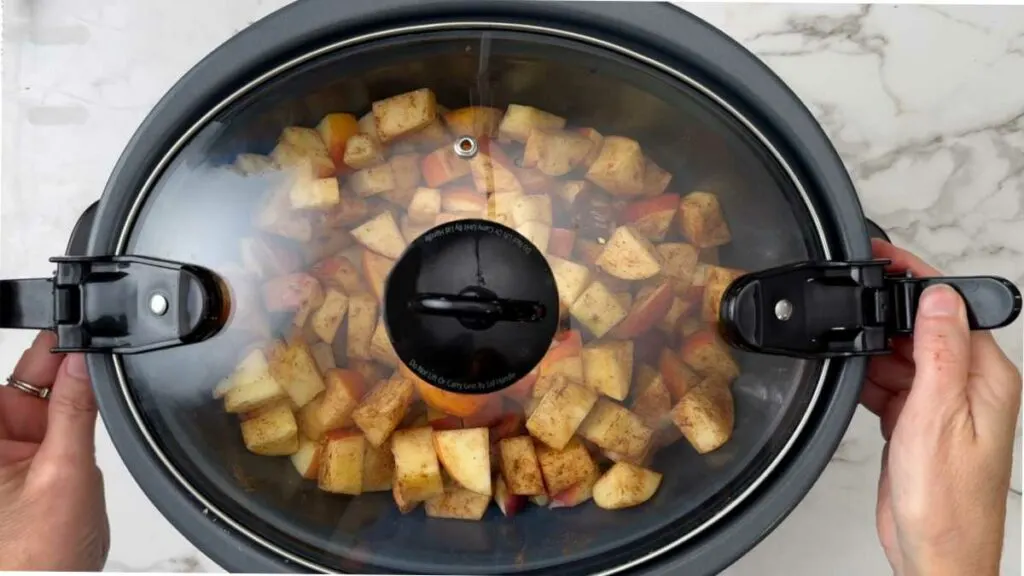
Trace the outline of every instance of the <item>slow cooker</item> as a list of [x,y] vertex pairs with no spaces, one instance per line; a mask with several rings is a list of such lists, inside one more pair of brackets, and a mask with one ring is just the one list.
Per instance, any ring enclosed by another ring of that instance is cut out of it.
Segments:
[[855,409],[868,357],[888,352],[891,338],[912,332],[917,299],[929,282],[949,282],[966,298],[972,329],[1001,328],[1020,315],[1021,292],[1001,277],[909,278],[871,257],[870,238],[885,234],[866,220],[841,161],[808,111],[767,67],[722,34],[673,5],[653,3],[423,0],[301,0],[250,26],[198,64],[155,106],[122,155],[100,200],[83,214],[53,277],[0,282],[0,326],[55,330],[60,351],[85,351],[104,422],[131,473],[162,513],[201,550],[227,569],[243,572],[657,574],[710,574],[722,570],[768,534],[805,495],[830,459]]

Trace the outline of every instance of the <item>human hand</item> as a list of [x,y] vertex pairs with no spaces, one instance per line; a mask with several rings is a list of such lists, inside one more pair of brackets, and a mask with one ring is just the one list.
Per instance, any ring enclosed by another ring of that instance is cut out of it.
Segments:
[[[894,354],[871,360],[860,403],[880,417],[882,435],[885,439],[876,513],[878,534],[894,573],[901,576],[998,575],[1012,460],[1014,430],[1021,403],[1021,376],[988,332],[969,332],[963,300],[953,288],[943,285],[928,288],[921,297],[913,337],[894,340]],[[942,274],[913,255],[883,241],[873,241],[874,257],[890,259],[894,271],[910,271],[914,276],[933,277]]]
[[13,374],[14,378],[39,387],[52,387],[49,399],[44,400],[11,387],[0,387],[0,571],[98,571],[103,568],[109,547],[109,528],[105,507],[102,478],[95,459],[94,440],[97,409],[83,357],[77,354],[68,356],[51,354],[48,350],[57,343],[51,332],[41,332],[21,358]]

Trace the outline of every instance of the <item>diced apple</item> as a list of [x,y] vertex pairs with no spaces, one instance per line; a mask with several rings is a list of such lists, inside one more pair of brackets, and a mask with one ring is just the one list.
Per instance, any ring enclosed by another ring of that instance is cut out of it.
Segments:
[[545,253],[547,250],[550,238],[551,226],[542,222],[528,221],[514,228],[535,246],[540,252]]
[[372,361],[353,358],[347,358],[347,364],[348,368],[357,372],[363,377],[363,381],[368,385],[378,382],[388,377],[391,371],[380,365]]
[[346,346],[348,358],[356,358],[366,360],[372,360],[371,348],[372,336],[378,320],[378,306],[376,298],[372,294],[358,293],[349,297],[349,307]]
[[659,359],[659,369],[665,384],[671,394],[673,401],[677,401],[684,396],[692,388],[700,383],[700,377],[677,355],[667,348],[662,350]]
[[597,471],[597,467],[586,447],[575,436],[561,451],[541,444],[536,446],[537,457],[544,479],[548,494],[558,494],[571,487],[590,478]]
[[341,166],[344,162],[344,157],[348,140],[359,132],[358,120],[353,115],[345,113],[333,113],[325,116],[317,126],[317,130],[327,149],[328,154],[335,164]]
[[487,208],[488,203],[487,196],[471,188],[462,186],[447,188],[440,196],[440,209],[445,212],[452,213],[467,213],[482,214]]
[[323,303],[313,315],[311,322],[313,330],[321,340],[327,343],[332,343],[336,333],[347,311],[348,305],[348,298],[346,294],[336,289],[332,288],[327,290]]
[[394,457],[392,453],[390,443],[386,443],[379,448],[366,441],[364,454],[363,467],[362,489],[363,493],[373,492],[384,492],[391,491],[394,477]]
[[396,367],[401,363],[389,337],[382,318],[378,322],[370,342],[370,353],[373,359],[387,366]]
[[662,273],[672,281],[674,291],[681,296],[685,294],[694,281],[698,265],[698,250],[695,246],[684,243],[665,243],[657,245],[657,252],[661,256],[663,263]]
[[530,131],[526,141],[522,163],[523,168],[536,168],[544,174],[551,176],[563,176],[582,164],[587,157],[593,144],[588,138],[577,133],[560,130],[547,130],[535,128]]
[[451,138],[442,120],[438,117],[432,121],[423,128],[402,137],[393,144],[396,150],[404,148],[404,145],[409,145],[411,149],[420,148],[431,149],[449,142]]
[[544,494],[545,490],[543,479],[532,438],[528,436],[519,436],[505,439],[498,442],[501,474],[510,494],[528,496]]
[[463,428],[463,424],[461,418],[440,411],[428,405],[426,413],[429,426],[436,431],[443,430],[453,430]]
[[678,210],[679,200],[679,194],[662,194],[649,198],[635,201],[627,205],[622,214],[621,222],[631,225],[636,231],[649,240],[657,242],[663,241]]
[[596,265],[612,276],[626,280],[644,280],[655,276],[662,271],[662,259],[651,243],[630,226],[621,226],[616,228],[596,261]]
[[443,494],[428,499],[424,502],[426,517],[462,520],[481,520],[486,512],[491,500],[490,495],[484,495],[453,485],[446,488]]
[[659,321],[657,325],[658,329],[669,335],[675,334],[683,318],[694,305],[674,295],[673,296],[671,305]]
[[688,392],[673,408],[671,414],[673,420],[682,433],[698,453],[705,454],[716,450],[726,443],[732,435],[734,424],[734,409],[733,398],[727,381],[712,377],[705,380]]
[[244,176],[257,176],[274,172],[278,169],[274,162],[270,157],[258,154],[242,153],[237,156],[232,167],[238,173]]
[[640,367],[637,374],[637,385],[632,405],[632,410],[650,429],[659,430],[664,425],[672,408],[672,399],[668,387],[664,384],[664,379],[659,371],[645,364]]
[[320,466],[321,454],[322,445],[318,442],[300,437],[298,450],[290,456],[291,461],[297,472],[305,479],[313,480],[317,479]]
[[592,498],[592,493],[593,487],[600,476],[600,470],[595,466],[589,477],[571,486],[552,496],[548,506],[550,509],[569,508],[577,506],[584,503]]
[[[421,178],[420,166],[421,160],[420,154],[416,153],[407,153],[393,155],[389,161],[395,181],[395,186],[397,190],[404,190],[408,191],[413,190],[419,186]],[[396,202],[389,197],[389,201],[395,202],[403,207],[407,206],[409,202]]]
[[262,350],[257,349],[251,351],[238,365],[230,377],[231,385],[224,394],[224,400],[225,410],[230,413],[243,413],[252,411],[287,397],[287,393],[272,375],[267,358]]
[[556,284],[560,300],[567,305],[576,301],[588,285],[590,274],[589,269],[579,264],[554,256],[549,255],[548,259]]
[[552,228],[549,241],[548,252],[551,255],[563,258],[570,258],[574,248],[576,235],[574,230],[563,228]]
[[443,116],[450,132],[456,137],[469,136],[477,139],[498,137],[498,129],[504,114],[502,110],[496,108],[480,106],[471,106],[450,111]]
[[318,304],[322,302],[323,294],[320,284],[313,276],[303,273],[294,273],[289,275],[272,278],[264,286],[264,303],[268,311],[274,312],[285,311],[297,311],[304,303],[314,303]]
[[383,303],[384,291],[384,285],[389,274],[395,263],[392,259],[382,256],[369,250],[364,250],[362,256],[362,265],[365,278],[369,284],[372,292],[379,302]]
[[457,430],[435,431],[433,435],[434,449],[441,464],[446,472],[465,489],[487,496],[492,494],[490,467],[488,428],[470,428]]
[[562,199],[567,205],[571,206],[579,195],[588,189],[589,183],[584,180],[564,181],[559,187],[555,189],[555,195]]
[[382,143],[387,143],[400,137],[422,129],[437,119],[437,107],[435,95],[431,90],[424,88],[374,102],[372,106],[372,111],[375,123],[377,136]]
[[385,211],[353,230],[352,234],[359,243],[371,250],[393,260],[397,259],[405,249],[406,243],[391,212]]
[[313,277],[328,286],[339,286],[347,295],[365,291],[369,288],[363,283],[357,266],[345,258],[333,257],[328,257],[315,264],[310,271]]
[[693,317],[689,317],[683,319],[680,323],[679,328],[679,332],[682,338],[688,338],[702,329],[704,325],[700,321],[698,318]]
[[365,447],[366,442],[363,435],[346,430],[329,434],[324,442],[320,470],[319,468],[318,487],[323,491],[340,494],[357,495],[362,494],[362,487]]
[[587,417],[580,426],[578,434],[607,452],[617,453],[622,460],[639,461],[644,457],[650,447],[654,431],[644,423],[641,418],[624,407],[606,398],[600,398]]
[[680,231],[691,243],[700,248],[704,248],[728,244],[731,240],[731,234],[716,195],[711,193],[698,191],[689,194],[682,198],[680,205]]
[[[666,171],[649,158],[647,158],[645,164],[645,169],[643,195],[655,197],[663,194],[670,184],[673,177],[672,174]],[[676,199],[678,202],[678,195]]]
[[357,134],[348,139],[343,159],[346,165],[355,170],[360,170],[367,169],[384,163],[384,152],[381,143],[372,137],[365,134]]
[[702,321],[709,323],[718,323],[722,298],[729,285],[743,275],[743,271],[719,266],[707,265],[706,283],[703,294],[701,313]]
[[352,420],[363,432],[371,444],[377,447],[381,447],[405,416],[412,402],[413,390],[412,382],[402,379],[395,379],[382,382],[362,400],[352,413]]
[[325,389],[324,381],[320,374],[307,346],[303,344],[293,344],[286,347],[282,354],[272,360],[270,364],[270,369],[275,378],[285,390],[297,408],[300,408],[308,403]]
[[489,195],[500,193],[524,193],[524,189],[516,176],[511,169],[503,165],[491,156],[482,152],[480,152],[469,161],[474,184],[478,192]]
[[570,314],[598,338],[606,334],[627,316],[628,312],[615,298],[613,294],[600,282],[592,282],[570,307]]
[[469,162],[458,157],[451,146],[446,145],[439,148],[423,157],[420,166],[423,178],[427,186],[431,188],[439,188],[444,185],[459,179],[470,174],[471,170]]
[[613,335],[618,338],[627,339],[634,338],[652,328],[660,322],[664,321],[675,299],[671,282],[665,281],[658,284],[647,286],[639,291],[633,304],[627,316],[613,331]]
[[589,344],[582,349],[582,358],[584,377],[587,386],[599,393],[617,400],[623,400],[628,396],[633,372],[633,358],[634,346],[632,340],[621,340],[617,341],[602,341]]
[[410,201],[408,207],[408,217],[410,222],[415,223],[432,223],[441,211],[442,207],[442,198],[441,191],[437,189],[427,188],[417,188]]
[[525,424],[532,436],[551,447],[559,451],[566,446],[581,423],[597,400],[597,394],[591,389],[564,379],[549,389]]
[[587,156],[583,162],[583,166],[589,168],[599,156],[603,145],[603,135],[594,128],[585,127],[583,128],[578,128],[577,132],[591,141],[592,145]]
[[715,377],[730,382],[739,376],[740,371],[727,346],[713,329],[705,328],[684,341],[681,347],[680,354],[683,361],[704,377]]
[[528,500],[526,496],[516,495],[510,493],[502,477],[500,475],[495,478],[494,500],[505,517],[513,517],[524,509]]
[[304,127],[290,126],[283,129],[277,145],[270,155],[278,165],[283,168],[294,167],[305,162],[312,167],[312,175],[318,178],[326,178],[334,175],[335,169],[334,163],[329,156],[327,147],[316,130]]
[[604,249],[604,246],[594,241],[578,238],[575,240],[575,252],[581,262],[589,266],[594,266]]
[[532,129],[550,129],[559,130],[565,127],[566,119],[529,106],[514,104],[509,104],[499,126],[499,134],[501,138],[526,144]]
[[356,171],[349,178],[348,182],[354,192],[360,197],[365,198],[396,189],[396,181],[390,164],[381,164],[372,167]]
[[401,495],[403,500],[408,503],[424,501],[444,493],[444,485],[442,479],[440,466],[433,445],[433,431],[429,426],[396,431],[391,441],[395,469],[394,488]]
[[294,454],[299,449],[298,428],[293,414],[286,403],[280,403],[272,407],[264,408],[257,414],[241,422],[241,430],[245,446],[251,453],[267,456],[281,456]]
[[662,475],[656,472],[629,463],[621,462],[612,466],[595,484],[593,488],[593,498],[596,505],[600,508],[608,510],[622,509],[639,505],[647,501],[654,495],[661,483]]
[[435,219],[427,223],[414,223],[410,222],[407,215],[401,218],[399,226],[403,237],[407,244],[410,244],[414,241],[421,235],[435,226]]
[[517,198],[512,208],[512,221],[515,226],[520,226],[528,222],[539,222],[550,226],[552,222],[552,208],[550,196],[543,194],[535,195],[522,195]]
[[645,160],[640,145],[635,140],[618,136],[604,137],[600,152],[586,173],[586,179],[596,184],[615,196],[629,197],[640,195],[644,190],[645,167]]

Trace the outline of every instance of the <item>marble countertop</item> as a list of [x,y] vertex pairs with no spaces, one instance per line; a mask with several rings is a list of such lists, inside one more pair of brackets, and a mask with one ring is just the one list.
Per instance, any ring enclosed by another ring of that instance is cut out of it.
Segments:
[[[697,4],[686,7],[729,34],[759,56],[785,80],[822,122],[855,180],[867,213],[892,234],[895,242],[918,253],[948,273],[995,273],[1024,285],[1024,11],[1022,7],[748,5]],[[5,278],[49,274],[48,257],[61,253],[76,216],[100,194],[112,166],[142,117],[177,78],[222,41],[287,0],[90,0],[8,0],[4,6],[2,206],[0,213],[0,271]],[[830,466],[797,510],[759,546],[725,573],[731,576],[778,574],[838,576],[889,573],[874,531],[875,492],[881,447],[876,420],[860,411]],[[113,538],[108,571],[215,571],[220,569],[179,535],[151,505],[133,481],[101,427],[98,452],[105,475]],[[1021,573],[1020,434],[1013,493],[1009,494],[1004,574]],[[30,335],[0,333],[0,366],[12,366]],[[1020,321],[997,336],[1018,367],[1022,362],[1022,325]]]

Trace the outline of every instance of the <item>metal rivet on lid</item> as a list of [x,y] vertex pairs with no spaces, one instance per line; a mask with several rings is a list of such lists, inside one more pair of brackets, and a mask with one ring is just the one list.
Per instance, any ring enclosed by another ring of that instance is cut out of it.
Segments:
[[459,157],[467,159],[472,158],[477,154],[479,149],[477,141],[472,136],[462,136],[454,142],[453,146],[455,154]]
[[152,313],[159,316],[165,314],[169,307],[169,303],[167,299],[163,294],[155,293],[151,295],[149,302],[149,307]]
[[787,321],[792,316],[793,310],[793,306],[791,302],[785,299],[777,301],[774,310],[777,318],[782,321]]

